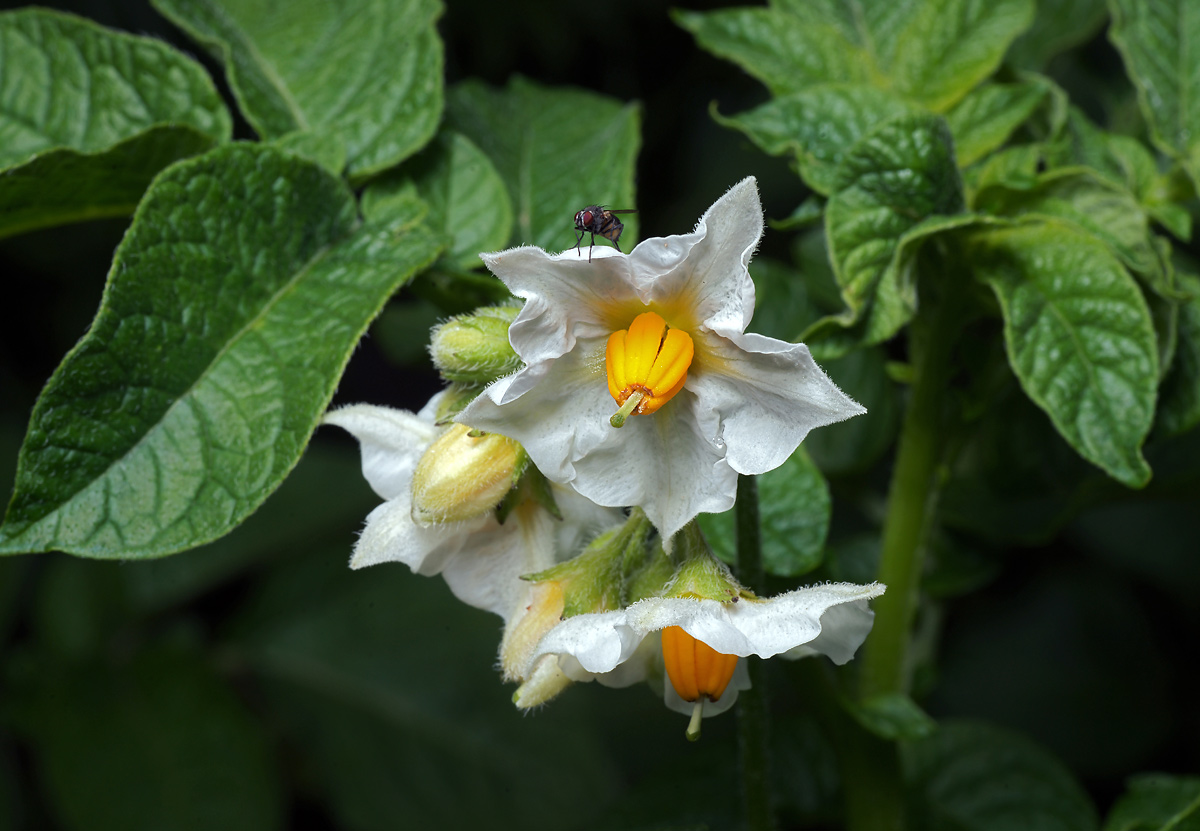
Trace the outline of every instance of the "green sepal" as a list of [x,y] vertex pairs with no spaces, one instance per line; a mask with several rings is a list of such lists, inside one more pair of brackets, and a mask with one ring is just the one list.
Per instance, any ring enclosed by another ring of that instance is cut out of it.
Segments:
[[715,600],[722,603],[736,602],[741,598],[751,599],[756,596],[738,582],[727,565],[717,558],[710,548],[698,523],[694,520],[685,525],[673,538],[671,556],[676,565],[673,577],[660,594],[667,597],[693,597]]
[[599,612],[621,608],[628,604],[627,576],[641,569],[647,555],[647,544],[654,530],[643,511],[635,510],[621,527],[605,532],[595,539],[576,557],[535,574],[526,575],[521,578],[533,583],[554,582],[561,584],[564,596],[564,619],[581,614]]

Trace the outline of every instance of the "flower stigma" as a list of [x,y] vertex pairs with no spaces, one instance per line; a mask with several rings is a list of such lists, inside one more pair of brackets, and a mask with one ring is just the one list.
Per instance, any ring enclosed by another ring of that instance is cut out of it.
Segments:
[[695,638],[678,626],[667,626],[661,633],[664,664],[669,679],[676,692],[684,701],[695,702],[692,715],[686,734],[689,740],[696,741],[700,736],[700,726],[705,700],[718,701],[732,678],[739,656],[720,653]]
[[609,391],[620,408],[609,420],[613,428],[620,428],[629,416],[654,413],[682,389],[694,355],[694,346],[691,336],[683,330],[669,327],[664,319],[655,312],[645,312],[636,316],[627,329],[614,332],[608,339],[606,349],[606,366]]

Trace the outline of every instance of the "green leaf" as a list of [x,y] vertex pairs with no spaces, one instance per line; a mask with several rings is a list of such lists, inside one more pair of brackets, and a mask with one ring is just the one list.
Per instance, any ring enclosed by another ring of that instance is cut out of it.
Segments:
[[830,254],[848,311],[842,325],[852,325],[867,307],[871,306],[864,342],[871,343],[887,339],[907,321],[915,307],[915,283],[901,279],[903,270],[894,261],[907,234],[913,242],[958,224],[970,218],[945,219],[964,210],[962,185],[954,158],[953,143],[944,119],[922,114],[894,119],[864,138],[846,154],[838,171],[838,189],[826,205],[826,227]]
[[1122,55],[1128,72],[1138,90],[1138,99],[1155,141],[1163,151],[1183,162],[1189,169],[1194,181],[1200,184],[1200,50],[1195,49],[1200,40],[1200,8],[1191,0],[1109,0],[1114,20],[1108,34]]
[[973,209],[978,206],[981,194],[986,193],[987,189],[993,187],[1002,187],[1017,190],[1026,190],[1034,187],[1038,180],[1038,170],[1043,154],[1043,148],[1037,143],[1007,147],[990,156],[987,160],[970,171],[970,185],[977,195],[969,201]]
[[0,237],[51,225],[130,213],[155,174],[172,162],[204,151],[230,136],[231,120],[210,78],[199,64],[160,41],[119,33],[69,15],[37,8],[0,13],[0,76],[7,79],[0,90]]
[[317,163],[335,175],[341,175],[346,167],[347,150],[344,141],[338,134],[307,131],[296,131],[270,142],[272,146]]
[[728,118],[712,113],[719,123],[740,130],[765,152],[774,155],[793,154],[800,174],[807,184],[821,194],[830,195],[837,186],[838,166],[847,152],[863,137],[887,121],[905,115],[916,114],[918,110],[890,93],[864,84],[831,84],[810,87],[800,92],[775,98],[756,109]]
[[[637,104],[623,105],[609,98],[579,90],[545,88],[517,76],[501,91],[471,80],[458,85],[447,96],[447,121],[450,127],[465,135],[491,159],[513,201],[516,218],[511,244],[533,244],[548,250],[563,250],[574,245],[573,216],[587,205],[602,205],[615,209],[635,208],[634,167],[640,140],[640,114]],[[625,231],[619,246],[628,252],[637,237],[637,214],[622,216]]]
[[993,288],[1001,304],[1009,361],[1027,395],[1049,415],[1057,430],[1083,457],[1129,487],[1141,487],[1149,481],[1150,470],[1139,451],[1153,420],[1158,361],[1156,338],[1146,303],[1132,278],[1102,243],[1064,223],[1046,222],[974,234],[970,255],[978,276]]
[[1041,70],[1052,57],[1091,40],[1101,28],[1108,16],[1105,0],[1037,0],[1036,16],[1030,28],[1015,41],[1005,57],[1009,64],[1032,70]]
[[979,210],[1002,216],[1050,216],[1070,222],[1105,243],[1127,267],[1144,278],[1161,293],[1170,294],[1169,276],[1155,247],[1155,238],[1151,232],[1148,218],[1132,194],[1122,186],[1113,184],[1086,168],[1060,168],[1040,176],[1035,187],[1028,190],[990,189],[976,201]]
[[[808,573],[821,564],[831,512],[831,502],[827,483],[804,449],[800,448],[781,466],[758,477],[759,503],[762,532],[763,563],[767,572],[776,576],[793,577]],[[736,562],[735,536],[733,510],[720,514],[701,514],[701,526],[715,553],[726,562]]]
[[487,156],[466,137],[452,130],[439,135],[432,145],[409,162],[372,183],[362,194],[362,211],[368,219],[382,215],[391,199],[404,192],[407,184],[411,182],[430,209],[425,221],[429,227],[442,233],[452,241],[446,255],[457,268],[467,269],[482,267],[479,253],[501,250],[509,240],[513,225],[512,204],[503,181]]
[[1177,435],[1188,431],[1200,424],[1200,278],[1180,272],[1177,276],[1180,288],[1188,293],[1188,298],[1180,306],[1179,313],[1177,346],[1172,364],[1163,382],[1159,395],[1158,428],[1168,435]]
[[776,95],[798,92],[813,84],[846,81],[868,81],[873,62],[868,53],[848,38],[844,28],[831,22],[802,18],[774,8],[751,8],[747,9],[724,9],[706,13],[675,11],[672,15],[676,23],[691,33],[702,48],[739,65],[747,72],[764,83]]
[[937,728],[936,722],[907,695],[902,693],[888,693],[876,696],[862,702],[844,701],[843,704],[855,720],[870,732],[888,741],[922,739],[932,734]]
[[1029,118],[1047,95],[1047,86],[1037,81],[1008,84],[986,84],[972,91],[960,101],[945,115],[955,142],[955,148],[958,164],[964,167],[983,157],[1003,144],[1015,130]]
[[108,828],[135,831],[168,828],[188,831],[217,828],[252,831],[284,828],[284,808],[279,779],[267,736],[230,689],[197,654],[159,648],[140,654],[131,664],[119,668],[90,664],[71,666],[42,661],[33,674],[13,685],[20,730],[29,735],[41,780],[62,827],[74,831]]
[[442,7],[437,0],[384,0],[369,4],[316,3],[280,6],[266,0],[231,2],[224,0],[154,0],[155,7],[225,64],[231,88],[248,121],[263,139],[274,139],[295,131],[335,134],[344,142],[350,176],[357,181],[389,168],[418,150],[434,135],[442,110],[442,44],[434,25]]
[[395,288],[434,257],[438,245],[418,221],[420,206],[385,223],[358,227],[354,198],[342,182],[315,165],[271,148],[231,144],[168,169],[151,186],[118,250],[101,306],[90,332],[67,356],[38,398],[19,460],[15,491],[0,533],[0,552],[61,550],[100,558],[146,558],[171,553],[218,538],[251,513],[294,467],[363,330]]
[[1095,810],[1086,794],[1065,767],[1042,748],[1018,734],[981,723],[947,721],[928,738],[902,746],[905,775],[916,798],[914,827],[930,831],[1094,831],[1098,826]]
[[1200,778],[1175,776],[1163,774],[1142,774],[1131,779],[1126,792],[1113,807],[1105,821],[1103,831],[1200,831]]
[[1033,0],[924,0],[904,22],[904,28],[895,34],[896,54],[890,68],[896,91],[936,112],[946,111],[996,70],[1010,44],[1032,22],[1034,11]]

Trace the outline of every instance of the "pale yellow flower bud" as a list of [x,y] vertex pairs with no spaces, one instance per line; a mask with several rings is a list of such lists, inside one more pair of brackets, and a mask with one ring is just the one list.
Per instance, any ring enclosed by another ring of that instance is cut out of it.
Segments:
[[519,443],[498,434],[472,435],[471,428],[456,423],[430,445],[419,461],[413,477],[412,492],[412,517],[417,524],[427,525],[472,519],[494,509],[519,479],[526,462],[525,454]]

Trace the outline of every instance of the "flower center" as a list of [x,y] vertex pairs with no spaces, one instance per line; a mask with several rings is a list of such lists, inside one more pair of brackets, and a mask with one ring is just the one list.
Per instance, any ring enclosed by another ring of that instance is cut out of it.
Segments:
[[654,413],[682,389],[694,354],[693,339],[683,330],[668,327],[664,319],[654,311],[637,315],[627,330],[616,331],[607,339],[606,364],[609,390],[620,409],[610,420],[613,427],[621,427],[628,416]]
[[695,702],[695,708],[687,733],[689,739],[694,740],[699,737],[704,700],[718,701],[731,679],[737,664],[738,656],[722,654],[685,632],[681,627],[671,626],[663,629],[661,635],[665,669],[672,686],[683,701]]

